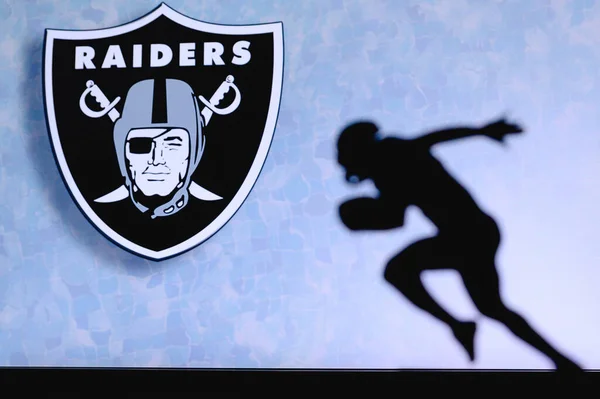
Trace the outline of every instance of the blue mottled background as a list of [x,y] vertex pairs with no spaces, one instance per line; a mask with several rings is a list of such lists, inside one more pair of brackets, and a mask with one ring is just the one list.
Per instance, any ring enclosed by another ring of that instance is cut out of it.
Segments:
[[[472,365],[447,329],[397,295],[382,279],[384,261],[411,241],[435,231],[416,209],[409,211],[407,229],[390,234],[349,234],[337,221],[335,204],[351,193],[333,161],[334,137],[344,123],[359,117],[373,117],[388,132],[410,135],[449,123],[482,123],[504,112],[526,125],[527,134],[503,148],[481,138],[437,148],[436,153],[500,223],[505,238],[498,254],[503,294],[508,304],[519,310],[556,345],[588,368],[600,368],[600,247],[597,242],[600,213],[600,142],[599,138],[600,2],[579,0],[463,0],[351,1],[335,0],[169,1],[168,5],[189,16],[214,23],[235,24],[284,21],[285,79],[279,120],[270,154],[254,189],[235,217],[209,241],[180,257],[159,263],[143,260],[114,246],[90,225],[72,201],[55,165],[45,124],[40,79],[44,28],[95,29],[126,23],[152,10],[159,2],[135,0],[0,0],[0,365],[255,367],[465,368],[548,368],[551,364],[496,323],[482,318],[477,339],[478,360]],[[477,317],[458,276],[449,271],[425,276],[426,285],[460,317]]]

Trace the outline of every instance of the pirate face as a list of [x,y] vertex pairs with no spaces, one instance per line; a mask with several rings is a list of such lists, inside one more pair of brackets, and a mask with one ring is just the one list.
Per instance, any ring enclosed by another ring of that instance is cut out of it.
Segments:
[[126,139],[125,154],[130,175],[135,190],[139,189],[143,195],[149,197],[157,195],[163,197],[167,196],[183,186],[188,169],[190,154],[190,141],[188,132],[184,129],[154,128],[147,129],[134,129],[129,132]]
[[[207,104],[201,112],[198,100],[190,86],[183,81],[172,79],[148,79],[137,82],[128,90],[121,116],[114,108],[107,112],[111,120],[116,120],[113,133],[115,149],[120,171],[125,181],[122,187],[97,199],[96,202],[115,202],[129,196],[135,206],[142,212],[151,212],[151,217],[166,216],[173,215],[187,205],[189,194],[203,201],[215,201],[223,198],[199,186],[191,178],[199,163],[204,150],[205,140],[203,129],[213,114],[226,115],[234,111],[240,103],[239,89],[233,84],[233,77],[228,76],[209,101],[200,96],[200,101]],[[99,99],[101,104],[111,105],[101,91],[90,81],[86,90],[80,100],[80,106],[85,103],[85,96],[90,95]],[[225,109],[215,107],[231,87],[237,95],[234,103]],[[92,117],[101,117],[87,110]]]

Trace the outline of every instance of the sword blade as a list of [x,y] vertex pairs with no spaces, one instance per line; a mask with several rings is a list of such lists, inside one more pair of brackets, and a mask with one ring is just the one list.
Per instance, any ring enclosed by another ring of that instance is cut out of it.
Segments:
[[191,182],[189,189],[190,194],[199,199],[205,201],[215,201],[223,199],[219,196],[200,186],[196,182]]
[[201,112],[202,117],[203,115],[205,126],[207,126],[213,114],[213,113],[208,107],[204,107]]
[[120,113],[114,108],[109,111],[108,115],[112,122],[114,122],[120,117]]
[[111,203],[120,201],[128,197],[129,197],[129,192],[125,186],[121,186],[115,190],[101,197],[97,198],[94,202],[101,203]]
[[[189,189],[191,195],[198,199],[205,201],[217,201],[223,198],[202,187],[195,182],[191,182]],[[125,199],[129,197],[129,192],[124,185],[109,193],[94,200],[94,202],[101,203],[112,203],[120,201]]]

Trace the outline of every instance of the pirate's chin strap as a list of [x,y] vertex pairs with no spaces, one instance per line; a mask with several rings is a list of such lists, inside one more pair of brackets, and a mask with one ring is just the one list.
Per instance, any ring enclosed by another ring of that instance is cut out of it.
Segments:
[[182,209],[186,205],[188,201],[188,193],[186,189],[182,187],[170,201],[154,209],[151,218],[154,219],[158,217],[170,216]]

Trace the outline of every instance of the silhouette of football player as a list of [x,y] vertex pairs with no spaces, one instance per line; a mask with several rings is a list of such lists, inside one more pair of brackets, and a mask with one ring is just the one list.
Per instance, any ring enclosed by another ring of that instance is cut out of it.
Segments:
[[500,231],[495,221],[481,209],[463,186],[451,176],[430,151],[432,145],[473,136],[485,136],[503,144],[507,135],[522,133],[521,127],[501,119],[480,129],[461,127],[433,132],[414,139],[382,138],[378,135],[378,127],[372,122],[360,122],[349,125],[341,133],[338,140],[338,162],[345,170],[347,180],[354,184],[370,178],[380,193],[376,198],[363,197],[346,201],[339,208],[340,219],[350,230],[388,230],[403,226],[406,207],[413,205],[420,208],[423,213],[438,229],[437,235],[417,241],[406,248],[388,262],[384,275],[385,279],[415,305],[449,326],[455,337],[467,352],[472,362],[475,358],[474,341],[476,322],[458,320],[441,307],[430,295],[422,284],[421,274],[424,270],[451,269],[458,271],[471,298],[481,313],[504,324],[517,336],[550,358],[558,370],[582,370],[577,365],[555,349],[535,331],[524,318],[506,306],[500,296],[499,278],[496,270],[495,259],[500,240]]

